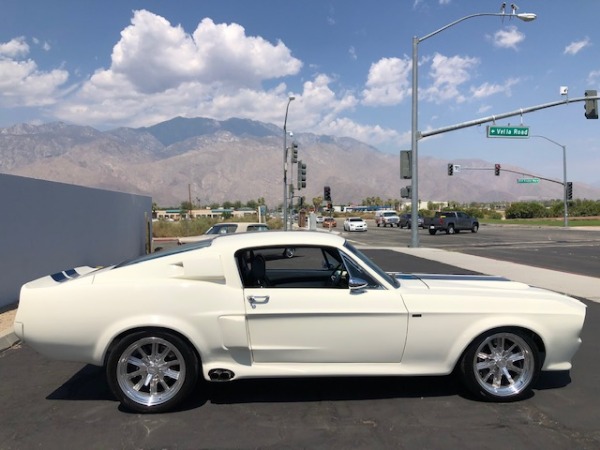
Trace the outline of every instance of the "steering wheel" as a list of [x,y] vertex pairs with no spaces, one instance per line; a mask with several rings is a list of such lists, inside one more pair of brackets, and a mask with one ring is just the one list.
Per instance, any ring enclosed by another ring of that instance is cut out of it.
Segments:
[[331,273],[330,278],[330,285],[333,287],[339,287],[344,278],[345,274],[347,273],[344,269],[342,262],[335,267]]

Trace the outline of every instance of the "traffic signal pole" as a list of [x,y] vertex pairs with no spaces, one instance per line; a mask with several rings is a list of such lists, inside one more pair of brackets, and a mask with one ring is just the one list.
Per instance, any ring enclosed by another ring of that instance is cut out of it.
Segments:
[[486,117],[445,127],[437,129],[420,132],[418,138],[420,139],[456,130],[479,125],[491,122],[495,123],[496,120],[517,116],[521,116],[524,114],[529,113],[548,108],[570,104],[570,103],[581,102],[600,99],[600,96],[585,96],[571,99],[567,98],[563,100],[524,108],[514,111]]

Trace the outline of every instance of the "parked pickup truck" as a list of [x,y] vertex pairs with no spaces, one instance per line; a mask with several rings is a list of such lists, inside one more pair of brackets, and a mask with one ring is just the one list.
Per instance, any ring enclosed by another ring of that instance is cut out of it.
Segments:
[[447,235],[457,233],[463,230],[469,230],[474,233],[478,232],[479,224],[478,219],[470,216],[463,212],[453,211],[443,211],[441,212],[436,212],[434,217],[429,219],[426,225],[431,235],[435,235],[437,231],[445,231]]

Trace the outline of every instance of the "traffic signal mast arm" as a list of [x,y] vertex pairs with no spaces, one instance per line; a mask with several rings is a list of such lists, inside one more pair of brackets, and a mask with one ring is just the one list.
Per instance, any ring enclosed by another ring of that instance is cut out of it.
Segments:
[[437,129],[420,132],[418,134],[417,139],[428,137],[447,132],[474,126],[510,117],[519,116],[528,113],[557,106],[565,105],[570,103],[581,102],[600,99],[600,96],[588,96],[569,99],[567,98],[563,100],[525,108],[510,112],[491,116]]
[[[536,178],[542,180],[559,184],[564,186],[564,182],[554,180],[536,175],[525,173],[521,171],[515,171],[503,168],[502,167],[501,171],[529,177]],[[461,171],[472,170],[495,170],[495,168],[477,168],[461,167]]]

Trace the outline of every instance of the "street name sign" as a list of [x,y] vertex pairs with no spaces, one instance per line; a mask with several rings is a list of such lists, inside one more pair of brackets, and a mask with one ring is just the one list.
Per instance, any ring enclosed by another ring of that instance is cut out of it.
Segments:
[[522,184],[535,184],[540,182],[540,179],[538,178],[519,178],[518,180],[517,178],[517,183]]
[[487,138],[529,138],[529,127],[523,126],[487,126]]

